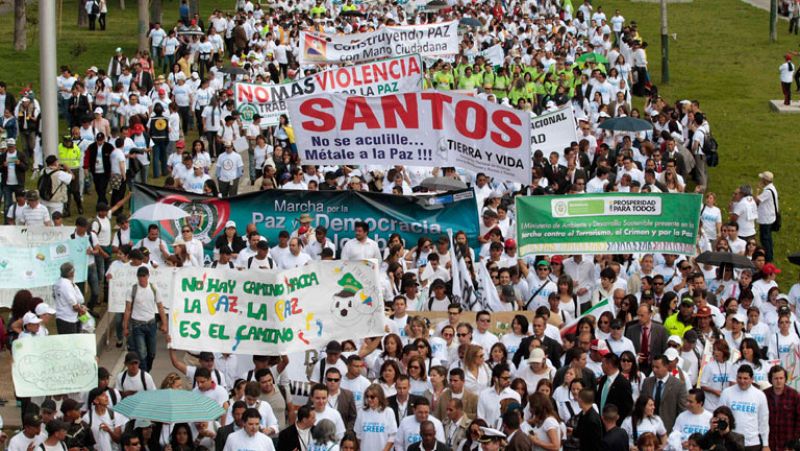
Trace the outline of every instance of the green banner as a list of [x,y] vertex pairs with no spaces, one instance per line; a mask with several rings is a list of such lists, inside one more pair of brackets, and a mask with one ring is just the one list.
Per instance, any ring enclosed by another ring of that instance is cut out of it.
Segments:
[[[382,249],[392,233],[398,233],[405,240],[407,249],[413,247],[422,236],[435,240],[449,231],[465,231],[470,243],[476,243],[479,231],[476,201],[472,189],[427,196],[409,196],[349,191],[316,191],[268,190],[222,199],[150,186],[136,184],[132,198],[132,211],[155,202],[167,203],[185,210],[190,216],[180,220],[160,221],[161,238],[170,246],[182,226],[187,224],[194,230],[194,236],[205,244],[207,258],[211,255],[216,237],[223,232],[225,223],[230,220],[236,221],[238,233],[243,234],[248,223],[255,224],[259,233],[268,238],[271,246],[277,245],[279,231],[286,230],[291,232],[300,228],[299,219],[304,212],[312,216],[312,226],[324,226],[328,229],[327,237],[339,251],[346,241],[354,237],[354,226],[357,221],[365,221],[370,227],[369,237],[375,240]],[[146,223],[131,221],[131,237],[136,243],[146,235]]]
[[701,194],[665,193],[606,193],[547,196],[521,196],[516,198],[518,250],[520,257],[532,255],[582,254],[664,253],[688,255],[695,255],[702,198]]

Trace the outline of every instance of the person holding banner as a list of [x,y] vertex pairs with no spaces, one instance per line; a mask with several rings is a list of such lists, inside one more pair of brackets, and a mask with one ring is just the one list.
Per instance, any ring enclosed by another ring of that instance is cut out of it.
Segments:
[[72,263],[67,262],[61,265],[60,271],[61,277],[54,286],[54,296],[56,304],[56,324],[58,333],[63,334],[80,333],[80,318],[87,314],[87,309],[84,305],[84,297],[82,292],[74,281],[75,269]]

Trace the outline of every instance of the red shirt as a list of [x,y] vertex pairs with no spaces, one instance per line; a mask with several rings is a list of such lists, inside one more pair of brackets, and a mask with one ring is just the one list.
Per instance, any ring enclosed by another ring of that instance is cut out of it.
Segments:
[[783,449],[786,442],[792,440],[800,438],[800,394],[795,390],[787,386],[780,396],[776,395],[772,387],[763,391],[767,399],[769,410],[769,425],[770,429],[769,438],[769,445],[770,449]]

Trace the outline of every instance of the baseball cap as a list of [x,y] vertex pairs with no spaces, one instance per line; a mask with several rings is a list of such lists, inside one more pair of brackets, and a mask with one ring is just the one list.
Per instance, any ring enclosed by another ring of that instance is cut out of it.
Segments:
[[230,220],[226,222],[225,226],[226,230],[228,228],[235,228],[237,227],[235,221]]
[[39,304],[38,304],[35,309],[35,313],[38,317],[39,316],[46,314],[55,315],[56,312],[54,308],[43,302]]
[[780,274],[782,271],[776,267],[773,263],[767,263],[762,267],[762,272],[767,275],[778,274]]
[[340,343],[337,341],[333,340],[328,343],[326,347],[326,353],[336,353],[338,354],[342,352],[342,348]]
[[747,323],[747,319],[745,315],[742,313],[734,313],[736,314],[732,315],[732,319],[742,324],[746,324]]
[[555,255],[550,258],[550,263],[553,264],[562,264],[563,262],[563,256],[559,255]]
[[594,339],[591,343],[590,351],[596,351],[602,356],[608,355],[609,351],[607,346],[605,340]]
[[42,321],[35,313],[31,312],[27,312],[23,317],[23,327],[29,324],[40,324]]
[[98,107],[94,109],[94,114],[103,114],[103,109],[100,107]]
[[202,361],[211,361],[215,359],[214,354],[210,352],[200,352],[198,358]]
[[770,171],[765,171],[758,174],[759,178],[772,182],[774,179],[774,174]]
[[683,305],[694,306],[694,303],[692,298],[688,297],[684,297],[681,301],[681,303],[679,304]]
[[505,240],[504,246],[506,249],[510,249],[518,247],[517,246],[516,242],[514,239],[510,238]]
[[124,362],[127,366],[127,364],[136,363],[140,363],[140,359],[138,353],[134,352],[127,352],[125,356]]
[[528,363],[542,363],[545,361],[546,357],[544,351],[540,348],[536,348],[531,351],[530,356],[527,360]]
[[40,427],[42,421],[41,417],[37,414],[28,414],[23,417],[23,427]]
[[711,310],[708,306],[702,306],[704,307],[699,307],[696,313],[695,314],[696,317],[709,317],[712,315]]
[[664,355],[670,362],[679,358],[679,354],[676,348],[669,348],[664,352]]
[[16,140],[13,138],[7,138],[6,141],[6,145],[9,146],[15,146],[16,144]]
[[682,340],[679,336],[675,335],[670,335],[667,341],[668,343],[673,342],[679,345],[679,346],[683,344]]

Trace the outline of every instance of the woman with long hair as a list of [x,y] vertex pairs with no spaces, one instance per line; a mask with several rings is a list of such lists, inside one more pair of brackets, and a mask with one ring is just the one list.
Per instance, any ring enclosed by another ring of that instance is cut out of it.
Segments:
[[705,393],[706,398],[705,403],[706,410],[714,410],[719,404],[719,398],[722,391],[729,386],[728,381],[731,366],[730,359],[731,353],[728,345],[725,340],[719,339],[714,341],[713,348],[713,358],[709,363],[704,366],[700,381],[701,388]]
[[429,391],[431,387],[428,380],[427,372],[424,358],[418,355],[410,358],[408,362],[407,373],[409,377],[410,385],[409,394],[416,396],[423,396]]
[[392,361],[399,362],[402,356],[403,342],[399,335],[392,333],[385,335],[382,341],[382,351],[376,359],[373,368],[373,373],[377,376],[382,374],[383,370],[383,364],[387,361]]
[[768,357],[771,360],[779,359],[787,355],[791,350],[793,345],[800,344],[800,340],[790,327],[792,322],[791,314],[781,314],[778,319],[778,331],[770,334],[767,339]]
[[580,311],[580,306],[577,296],[574,291],[574,281],[570,276],[565,274],[559,277],[557,281],[557,294],[559,302],[559,311],[562,312],[562,319],[564,322],[568,322],[576,318]]
[[513,355],[517,351],[522,340],[529,335],[529,323],[527,318],[525,315],[517,314],[512,318],[510,331],[505,334],[501,337],[501,342],[505,347],[508,354]]
[[534,446],[533,450],[558,451],[561,447],[561,438],[562,434],[561,421],[549,397],[539,392],[532,394],[529,398],[529,409],[531,414],[531,418],[528,423],[533,428],[532,432],[529,436]]
[[480,345],[469,345],[465,353],[464,361],[465,383],[465,388],[475,393],[479,393],[484,389],[490,386],[492,370],[488,366],[485,361],[485,353],[483,349]]
[[609,311],[605,311],[599,316],[597,323],[597,327],[596,334],[597,338],[601,340],[605,340],[609,338],[611,334],[611,323],[614,318],[613,313]]
[[662,420],[655,412],[655,402],[649,394],[642,394],[637,399],[634,405],[632,415],[624,420],[621,427],[628,433],[629,440],[629,444],[632,448],[642,435],[646,433],[654,433],[657,437],[662,447],[666,442],[666,430]]
[[441,365],[435,365],[437,366],[430,367],[428,376],[430,388],[424,396],[429,399],[431,405],[431,411],[435,411],[442,395],[447,386],[448,371],[446,367]]
[[178,423],[173,426],[169,444],[165,447],[165,451],[196,451],[197,448],[194,444],[194,438],[190,426],[186,423]]
[[384,392],[380,385],[372,384],[365,389],[363,409],[358,409],[354,429],[357,438],[366,450],[379,450],[388,451],[393,448],[397,426],[393,411],[389,408]]
[[761,351],[755,339],[748,337],[742,340],[739,347],[740,353],[740,358],[732,364],[728,376],[729,383],[734,386],[737,373],[740,367],[745,364],[750,366],[753,371],[753,382],[763,388],[768,381],[768,374],[771,367],[768,361],[762,359]]
[[638,398],[644,378],[642,374],[639,370],[636,355],[630,351],[625,351],[620,354],[620,374],[630,382],[632,389],[633,399]]
[[380,367],[378,374],[379,385],[387,398],[395,395],[396,393],[395,385],[397,378],[401,373],[400,367],[397,360],[386,360]]
[[246,247],[246,243],[238,233],[236,225],[233,221],[229,221],[226,225],[224,232],[217,237],[214,244],[215,252],[218,253],[222,246],[227,246],[232,252],[231,256],[234,260],[238,255],[238,253]]
[[513,362],[510,361],[509,357],[509,353],[507,349],[503,343],[498,342],[493,345],[490,350],[488,364],[490,368],[494,368],[497,364],[507,364],[513,373],[515,369]]
[[458,445],[457,451],[476,451],[480,449],[480,440],[482,436],[481,427],[489,427],[485,420],[479,418],[472,421],[469,425],[466,438]]

